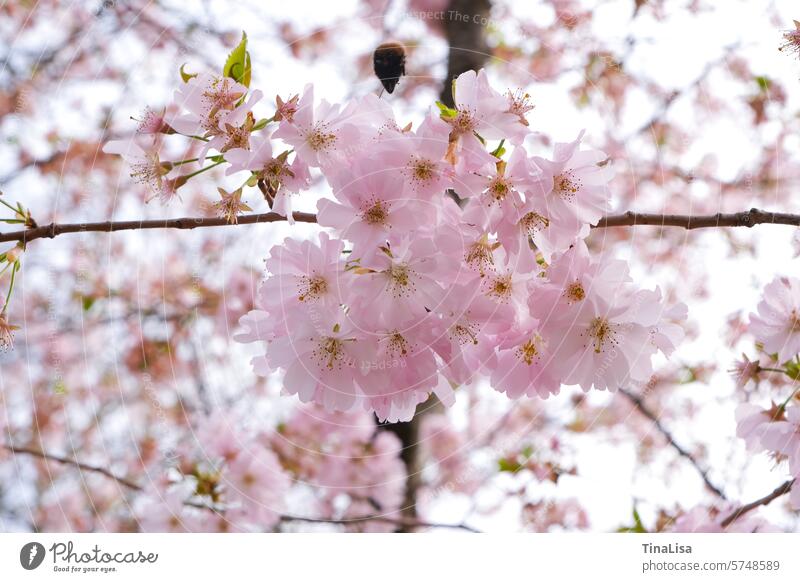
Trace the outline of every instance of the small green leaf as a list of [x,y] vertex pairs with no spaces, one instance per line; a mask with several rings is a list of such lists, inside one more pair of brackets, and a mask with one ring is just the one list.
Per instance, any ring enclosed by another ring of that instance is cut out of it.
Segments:
[[754,78],[762,91],[766,91],[770,89],[771,82],[769,78],[765,76],[758,76]]
[[264,118],[257,121],[251,129],[252,132],[257,131],[263,129],[268,124],[270,120],[266,118]]
[[520,471],[522,467],[522,465],[516,461],[511,459],[502,458],[498,460],[498,468],[500,472],[507,472],[516,473]]
[[184,83],[188,83],[189,80],[197,76],[197,74],[186,73],[185,68],[186,64],[185,63],[179,68],[180,75]]
[[442,119],[446,119],[455,118],[458,114],[457,110],[449,107],[440,101],[436,101],[436,104],[440,111]]
[[784,367],[787,375],[794,380],[800,379],[800,366],[796,361],[792,360],[784,364]]
[[504,147],[504,143],[505,139],[501,140],[499,144],[495,150],[491,152],[491,155],[499,159],[505,154],[506,150]]
[[84,311],[89,311],[95,302],[96,298],[89,296],[83,296],[82,299],[82,306]]
[[228,57],[223,69],[223,75],[231,78],[249,88],[251,77],[251,62],[249,53],[247,50],[247,37],[245,32],[243,32],[241,41],[233,50]]

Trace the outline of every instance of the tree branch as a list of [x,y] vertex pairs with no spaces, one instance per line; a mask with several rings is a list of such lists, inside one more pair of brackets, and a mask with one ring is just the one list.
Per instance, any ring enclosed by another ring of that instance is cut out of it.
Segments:
[[[160,229],[188,229],[223,226],[230,226],[225,218],[215,217],[182,217],[184,218],[129,221],[113,221],[86,223],[72,223],[62,224],[54,223],[25,230],[0,234],[0,242],[19,241],[26,243],[39,238],[53,238],[62,234],[82,232],[113,232],[127,230]],[[286,220],[282,215],[271,213],[247,215],[238,217],[238,225],[275,222]],[[293,216],[296,222],[316,223],[316,215],[302,212],[294,212]]]
[[282,522],[300,521],[312,523],[318,523],[346,525],[371,521],[381,522],[395,525],[401,528],[411,530],[420,527],[459,529],[473,533],[482,533],[478,530],[465,524],[454,524],[432,523],[423,521],[389,517],[380,515],[338,519],[328,518],[314,518],[285,515],[280,516]]
[[681,456],[688,460],[697,471],[709,490],[722,499],[728,499],[722,489],[714,484],[710,479],[706,470],[702,467],[694,456],[675,440],[671,432],[666,429],[654,412],[649,409],[641,397],[624,389],[620,388],[619,393],[627,397],[637,410],[643,415],[650,420],[658,431],[667,441],[672,448]]
[[689,230],[701,228],[724,227],[750,227],[760,224],[776,224],[800,226],[800,215],[765,211],[753,208],[749,210],[736,213],[719,213],[711,215],[693,215],[657,214],[627,212],[617,215],[612,215],[602,218],[595,228],[603,228],[623,226],[637,226],[641,225],[682,227]]
[[138,491],[143,491],[141,486],[125,478],[116,475],[106,468],[90,465],[71,458],[46,453],[40,450],[24,447],[19,447],[3,443],[2,447],[15,454],[25,454],[37,457],[42,459],[76,467],[81,470],[100,474],[111,479],[128,488]]
[[[627,212],[602,218],[594,228],[603,228],[629,226],[641,226],[680,227],[691,230],[701,228],[724,227],[750,227],[760,224],[768,224],[800,226],[800,214],[769,212],[754,208],[750,210],[736,213],[719,213],[711,215],[693,215],[659,214]],[[129,221],[114,221],[83,223],[53,223],[33,228],[5,233],[0,233],[0,242],[19,241],[25,243],[41,238],[53,238],[62,234],[84,232],[114,232],[128,230],[161,229],[189,229],[224,226],[232,226],[224,218],[212,217],[182,217],[184,218]],[[284,216],[271,212],[262,214],[243,215],[238,218],[238,225],[277,222],[286,220]],[[311,213],[293,212],[294,221],[308,223],[316,223],[316,215]]]
[[[346,525],[373,521],[392,524],[404,528],[416,528],[421,527],[459,529],[475,533],[480,533],[480,531],[465,524],[450,524],[436,523],[377,515],[368,515],[350,518],[317,518],[288,515],[280,515],[280,522],[301,521],[311,523],[322,523],[342,525]],[[108,469],[84,463],[72,458],[46,453],[40,450],[26,447],[20,447],[3,443],[1,447],[15,454],[21,454],[33,456],[41,459],[75,467],[81,470],[96,473],[111,479],[123,486],[137,492],[142,492],[144,488],[131,480],[116,475]],[[219,513],[224,513],[212,507],[197,503],[187,502],[185,505],[201,509],[207,509]]]
[[733,512],[721,522],[721,527],[726,527],[747,513],[761,506],[767,505],[775,499],[788,493],[796,480],[790,479],[779,486],[769,494],[761,498],[740,507]]

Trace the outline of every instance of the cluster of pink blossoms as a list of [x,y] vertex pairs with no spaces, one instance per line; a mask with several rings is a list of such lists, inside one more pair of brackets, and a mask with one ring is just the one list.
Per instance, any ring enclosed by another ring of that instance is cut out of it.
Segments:
[[[326,229],[316,240],[289,239],[273,248],[266,264],[268,276],[258,291],[257,308],[242,319],[241,341],[264,341],[268,349],[253,362],[258,375],[283,371],[285,392],[336,411],[371,410],[382,420],[407,420],[433,392],[445,403],[453,402],[453,388],[482,376],[508,397],[555,395],[562,384],[605,390],[647,381],[652,373],[651,357],[659,351],[669,354],[681,338],[685,307],[666,309],[660,290],[641,290],[632,283],[625,262],[591,254],[582,239],[608,210],[610,170],[605,154],[581,147],[582,133],[572,142],[556,144],[549,157],[533,156],[524,141],[534,135],[525,114],[532,108],[526,94],[494,91],[483,71],[459,75],[454,85],[455,108],[434,107],[416,128],[399,124],[389,103],[371,94],[340,105],[315,100],[313,87],[286,101],[278,98],[276,112],[270,120],[257,121],[251,110],[262,94],[225,77],[195,76],[176,93],[176,105],[189,111],[148,123],[163,133],[176,132],[202,139],[201,161],[214,149],[214,164],[227,164],[226,174],[248,173],[242,187],[224,195],[219,210],[233,222],[243,209],[242,188],[258,186],[273,210],[291,219],[294,198],[308,194],[315,173],[325,178],[332,194],[318,201],[317,223]],[[163,200],[193,174],[186,165],[161,162],[156,153],[136,151]]]
[[[790,491],[790,502],[793,508],[800,509],[800,406],[797,402],[797,380],[800,367],[800,280],[786,277],[778,277],[765,287],[762,299],[757,306],[757,313],[751,315],[749,329],[771,362],[767,371],[788,374],[793,380],[790,394],[768,408],[749,403],[740,405],[736,412],[738,436],[744,439],[751,452],[768,452],[778,460],[787,460],[789,473],[796,480]],[[753,362],[746,360],[736,371],[744,384],[748,379],[756,379],[764,369],[757,359]]]

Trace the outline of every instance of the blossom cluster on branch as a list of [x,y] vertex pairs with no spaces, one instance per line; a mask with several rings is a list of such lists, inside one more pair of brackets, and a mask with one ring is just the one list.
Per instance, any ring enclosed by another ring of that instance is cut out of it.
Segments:
[[765,287],[762,298],[757,307],[757,313],[751,314],[749,330],[756,340],[761,352],[759,360],[750,361],[745,355],[733,370],[741,387],[752,381],[758,382],[762,373],[777,373],[791,380],[787,394],[773,394],[774,399],[769,407],[750,403],[741,404],[737,409],[737,435],[744,439],[750,452],[767,452],[778,461],[786,461],[790,475],[795,480],[789,493],[790,503],[794,509],[800,509],[800,405],[797,382],[800,377],[800,279],[786,277],[778,277]]
[[[483,71],[461,74],[453,84],[454,109],[438,103],[415,129],[398,123],[388,102],[370,93],[341,105],[315,99],[313,85],[286,101],[279,98],[272,118],[257,122],[252,109],[263,94],[228,76],[189,75],[174,96],[180,113],[162,118],[149,113],[132,143],[111,142],[105,150],[132,157],[133,175],[149,183],[161,200],[169,200],[190,177],[223,164],[227,174],[249,173],[240,188],[223,194],[217,209],[233,223],[246,207],[242,199],[244,188],[258,186],[274,210],[291,220],[292,199],[310,188],[313,172],[325,177],[332,196],[318,200],[317,224],[329,228],[315,241],[289,239],[272,249],[255,310],[243,318],[242,342],[266,341],[266,354],[253,362],[258,375],[284,371],[284,391],[334,410],[372,409],[381,420],[407,421],[433,391],[445,403],[453,402],[453,388],[485,374],[493,388],[513,398],[556,394],[562,384],[613,390],[631,383],[646,383],[652,372],[651,357],[659,351],[669,355],[681,337],[685,307],[666,308],[660,291],[640,290],[631,280],[625,262],[590,254],[583,240],[609,208],[610,163],[604,153],[581,147],[583,132],[572,142],[557,143],[548,158],[530,155],[523,141],[534,131],[525,116],[532,108],[527,94],[494,91]],[[170,162],[160,159],[158,135],[175,133],[204,142],[197,158]],[[249,64],[244,42],[237,50]]]

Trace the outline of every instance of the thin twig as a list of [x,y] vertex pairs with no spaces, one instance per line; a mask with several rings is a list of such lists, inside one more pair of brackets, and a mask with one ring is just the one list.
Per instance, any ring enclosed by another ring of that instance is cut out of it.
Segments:
[[[769,212],[754,208],[750,210],[736,213],[719,213],[711,215],[697,215],[657,214],[629,212],[603,217],[594,228],[603,228],[629,226],[638,226],[681,227],[687,229],[722,227],[750,227],[760,224],[774,224],[800,226],[800,214]],[[113,221],[86,223],[54,223],[29,229],[5,233],[0,233],[0,242],[19,241],[26,243],[39,238],[53,238],[62,234],[82,232],[113,232],[127,230],[162,229],[190,229],[223,226],[232,226],[224,218],[212,217],[182,217],[184,218],[131,221]],[[286,220],[283,216],[271,212],[262,214],[245,215],[238,218],[238,225],[275,222]],[[297,212],[292,214],[296,222],[316,223],[316,215],[311,213]]]
[[24,447],[20,447],[3,443],[2,447],[15,454],[25,454],[37,457],[46,460],[57,462],[61,464],[70,465],[79,468],[80,470],[97,473],[114,480],[125,487],[138,491],[143,491],[141,486],[123,477],[116,475],[106,468],[90,465],[71,458],[47,453],[40,450]]
[[350,525],[365,522],[381,522],[412,529],[419,527],[458,529],[474,533],[482,533],[478,530],[465,524],[454,524],[432,523],[423,521],[389,517],[377,515],[349,518],[336,519],[326,518],[315,518],[285,515],[280,518],[282,522],[300,521],[312,523],[319,523],[345,525]]
[[[405,528],[425,527],[434,528],[459,529],[475,533],[480,533],[480,531],[465,524],[448,524],[396,518],[380,515],[371,515],[349,518],[317,518],[288,515],[280,515],[280,522],[301,521],[311,523],[323,523],[339,525],[348,525],[367,522],[378,522],[387,523]],[[40,450],[6,444],[1,444],[3,448],[15,454],[25,454],[75,467],[81,470],[92,472],[103,475],[132,490],[140,492],[145,488],[126,478],[116,475],[106,468],[90,465],[71,458],[47,453]],[[225,513],[217,509],[203,504],[187,501],[186,505],[197,508],[210,510],[219,513]]]
[[707,488],[720,498],[727,499],[722,489],[714,484],[710,479],[706,470],[702,467],[694,456],[675,440],[670,431],[666,429],[654,412],[649,409],[641,397],[630,392],[624,389],[619,389],[620,393],[629,399],[637,410],[651,421],[660,434],[664,437],[672,448],[681,456],[687,459],[698,472],[705,484]]
[[779,486],[769,494],[761,498],[740,507],[733,512],[721,522],[721,527],[726,527],[747,513],[761,506],[767,505],[775,499],[788,493],[796,480],[790,479]]

